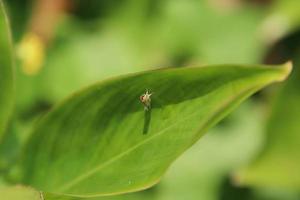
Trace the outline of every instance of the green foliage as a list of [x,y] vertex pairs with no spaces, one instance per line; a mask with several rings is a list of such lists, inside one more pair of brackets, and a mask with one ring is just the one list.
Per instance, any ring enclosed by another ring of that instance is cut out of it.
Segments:
[[[25,76],[22,72],[18,73],[19,91],[17,100],[21,110],[29,107],[34,103],[41,100],[51,103],[57,102],[77,89],[108,77],[166,66],[175,67],[181,67],[189,65],[231,63],[255,64],[260,62],[266,47],[259,37],[253,37],[258,31],[264,16],[260,9],[244,7],[229,14],[220,12],[204,1],[193,0],[189,1],[181,0],[156,1],[150,0],[130,0],[116,5],[110,0],[107,6],[115,6],[113,12],[86,24],[75,20],[73,15],[69,15],[61,21],[57,29],[57,33],[52,45],[48,50],[44,66],[41,72],[35,77]],[[96,5],[104,3],[101,1],[89,1],[93,9],[102,10]],[[76,1],[81,5],[88,1]],[[151,11],[148,4],[154,4]],[[236,49],[229,52],[228,49]],[[84,12],[91,12],[83,9]]]
[[0,113],[0,143],[4,133],[10,116],[12,111],[14,98],[13,73],[13,60],[12,62],[13,56],[12,49],[11,38],[8,21],[4,8],[2,1],[0,1],[0,52],[1,50],[0,57]]
[[[250,65],[263,62],[265,52],[273,49],[272,45],[300,27],[299,0],[248,1],[240,0],[172,0],[160,1],[154,0],[96,1],[74,0],[40,6],[39,2],[55,1],[6,0],[17,53],[16,84],[17,94],[15,111],[10,119],[13,102],[13,79],[11,47],[6,17],[0,12],[0,198],[6,200],[30,199],[43,200],[82,200],[88,197],[92,200],[171,200],[192,199],[219,200],[294,200],[299,199],[299,150],[298,146],[299,90],[299,69],[295,70],[271,106],[265,97],[272,99],[277,90],[273,87],[258,93],[240,108],[212,129],[197,144],[193,145],[205,132],[233,110],[244,99],[267,84],[284,79],[289,71],[290,64],[275,68]],[[290,60],[297,44],[292,40],[282,42],[293,46],[278,45],[279,49],[266,58],[268,64]],[[233,63],[230,65],[180,69],[166,69],[122,76],[118,75],[153,69],[163,66],[214,65],[220,63]],[[152,93],[152,109],[145,111],[139,97],[148,88]],[[49,109],[63,98],[82,87],[86,87],[65,100],[43,116]],[[35,75],[29,73],[28,63],[41,63]],[[229,176],[242,166],[243,170],[231,181]],[[113,76],[118,77],[89,86],[95,82]],[[271,110],[271,117],[266,125],[264,117]],[[142,190],[156,183],[161,179],[160,183],[146,190]],[[250,68],[239,66],[246,63]],[[264,144],[264,132],[267,136]],[[277,59],[284,55],[284,59]]]
[[[22,183],[31,185],[46,192],[61,193],[78,196],[89,196],[122,193],[134,191],[149,187],[156,183],[172,162],[184,151],[199,139],[208,129],[225,116],[234,108],[247,97],[271,82],[283,80],[289,73],[292,66],[288,63],[278,68],[255,66],[249,67],[233,66],[217,66],[153,71],[125,76],[105,81],[88,88],[70,97],[50,112],[36,127],[27,145],[23,155],[20,174]],[[138,97],[147,89],[153,92],[152,101],[152,107],[150,111],[144,111]]]

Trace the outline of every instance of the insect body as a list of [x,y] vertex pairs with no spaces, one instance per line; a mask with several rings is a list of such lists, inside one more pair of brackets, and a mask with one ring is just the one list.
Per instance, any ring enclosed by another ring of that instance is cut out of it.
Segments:
[[140,96],[140,101],[144,104],[144,108],[147,112],[151,107],[151,97],[152,93],[149,93],[147,89],[146,93]]

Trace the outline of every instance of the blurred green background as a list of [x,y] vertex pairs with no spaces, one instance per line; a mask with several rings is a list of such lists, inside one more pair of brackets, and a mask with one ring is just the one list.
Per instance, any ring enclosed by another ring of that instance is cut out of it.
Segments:
[[198,200],[293,200],[300,199],[300,72],[298,68],[300,61],[300,0],[122,0],[5,0],[11,24],[17,60],[16,65],[17,98],[15,113],[0,149],[0,186],[9,181],[5,176],[9,173],[14,173],[10,169],[37,119],[55,104],[73,92],[95,82],[117,75],[164,67],[180,67],[227,63],[250,64],[264,63],[271,64],[283,63],[291,59],[294,63],[294,70],[290,79],[285,84],[278,84],[258,93],[223,121],[174,163],[168,172],[157,186],[142,192],[103,199],[117,199]]

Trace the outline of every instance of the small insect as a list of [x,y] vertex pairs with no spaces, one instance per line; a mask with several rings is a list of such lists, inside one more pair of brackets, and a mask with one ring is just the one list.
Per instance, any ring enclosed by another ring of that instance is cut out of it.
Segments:
[[151,95],[154,93],[149,93],[148,89],[147,91],[146,89],[146,93],[140,96],[140,100],[144,105],[144,110],[148,111],[151,107]]

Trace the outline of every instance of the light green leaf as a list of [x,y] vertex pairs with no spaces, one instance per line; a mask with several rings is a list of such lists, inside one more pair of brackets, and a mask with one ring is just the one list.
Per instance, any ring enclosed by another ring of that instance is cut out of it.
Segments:
[[14,186],[12,187],[8,187],[0,188],[0,192],[1,200],[44,200],[42,194],[39,192],[33,189],[33,188],[21,186]]
[[257,186],[281,188],[290,190],[293,189],[298,191],[300,187],[300,148],[299,144],[300,138],[300,126],[299,122],[300,116],[300,92],[299,88],[300,78],[300,70],[296,68],[296,69],[281,90],[273,105],[271,116],[268,123],[266,131],[267,137],[265,146],[258,158],[245,169],[241,170],[237,175],[237,180],[242,184]]
[[12,51],[11,36],[9,28],[8,18],[7,18],[2,0],[0,0],[0,57],[0,142],[2,138],[7,125],[8,120],[10,116],[13,106],[14,91],[13,80],[13,58]]
[[[137,191],[151,186],[158,182],[160,178],[174,160],[201,137],[204,133],[243,101],[247,97],[268,84],[285,79],[291,69],[291,63],[276,67],[264,66],[257,66],[245,67],[233,65],[216,66],[196,68],[165,69],[118,77],[95,85],[73,95],[50,112],[36,127],[26,146],[20,166],[20,179],[22,183],[28,184],[43,191],[76,196],[88,196],[109,195]],[[153,92],[151,110],[145,111],[138,97],[147,89]]]

